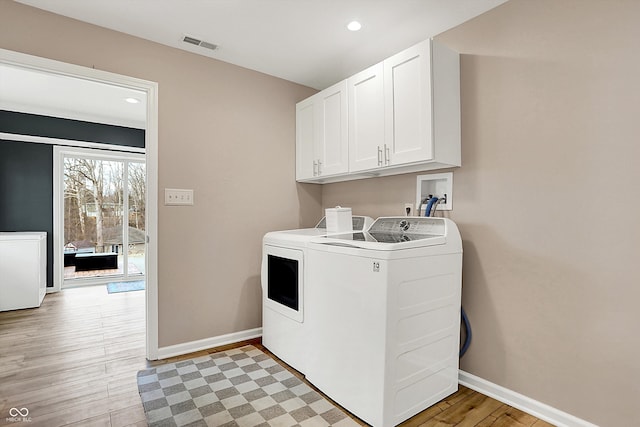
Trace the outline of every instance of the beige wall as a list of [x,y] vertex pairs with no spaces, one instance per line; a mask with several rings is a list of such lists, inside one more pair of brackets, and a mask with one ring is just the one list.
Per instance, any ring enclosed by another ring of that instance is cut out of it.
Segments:
[[[438,37],[461,53],[463,167],[454,170],[454,209],[450,216],[459,225],[464,242],[463,303],[473,325],[474,340],[460,367],[464,370],[604,427],[640,425],[640,341],[637,330],[640,323],[640,166],[640,3],[636,0],[514,0]],[[323,206],[351,206],[355,212],[375,216],[400,213],[404,202],[414,201],[415,174],[323,186]]]
[[260,284],[261,238],[266,231],[312,225],[320,211],[320,186],[295,184],[295,103],[315,92],[311,89],[249,70],[48,13],[6,0],[0,0],[0,48],[7,49],[158,82],[159,88],[159,200],[163,200],[163,188],[194,188],[194,207],[159,207],[159,346],[166,346],[261,327],[261,295]]
[[[474,340],[462,363],[462,369],[602,426],[640,425],[640,414],[636,408],[640,393],[640,345],[635,329],[640,323],[640,264],[638,257],[640,205],[638,198],[640,143],[640,61],[638,57],[640,2],[633,0],[514,0],[439,37],[461,53],[463,167],[454,170],[455,200],[451,217],[459,224],[464,240],[464,305],[474,326]],[[314,91],[285,81],[5,1],[0,1],[0,47],[160,82],[159,187],[195,188],[194,208],[160,208],[160,346],[165,346],[260,326],[259,242],[264,231],[311,225],[320,214],[320,206],[350,205],[356,213],[374,216],[400,214],[404,202],[414,201],[415,174],[319,186],[294,184],[294,103]]]

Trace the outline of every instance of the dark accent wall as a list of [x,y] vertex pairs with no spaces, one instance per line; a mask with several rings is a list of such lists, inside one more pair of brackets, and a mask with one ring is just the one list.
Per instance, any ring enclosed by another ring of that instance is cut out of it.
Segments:
[[0,131],[13,134],[37,136],[78,141],[94,142],[133,147],[144,148],[145,140],[145,129],[140,129],[74,120],[2,110],[0,110]]
[[[53,287],[53,145],[0,140],[0,231],[47,231],[47,286]],[[0,132],[22,135],[27,135],[144,148],[145,144],[145,130],[123,127],[0,110]]]
[[53,199],[53,145],[25,143],[0,140],[0,231],[47,231],[47,286],[53,286],[53,219],[52,215]]

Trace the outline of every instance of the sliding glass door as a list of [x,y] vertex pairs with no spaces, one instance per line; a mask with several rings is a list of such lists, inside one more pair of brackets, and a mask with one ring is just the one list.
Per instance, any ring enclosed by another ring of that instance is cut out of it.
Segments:
[[144,156],[129,153],[106,152],[98,150],[75,149],[62,152],[63,190],[62,213],[63,229],[64,287],[115,281],[140,280],[145,274],[145,238],[146,188]]

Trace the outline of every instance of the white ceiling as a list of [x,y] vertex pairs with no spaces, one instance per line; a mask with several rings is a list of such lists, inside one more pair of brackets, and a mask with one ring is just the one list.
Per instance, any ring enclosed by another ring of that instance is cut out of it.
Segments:
[[[22,3],[76,19],[224,61],[318,89],[323,89],[407,47],[452,28],[501,4],[507,0],[16,0]],[[219,50],[213,51],[181,42],[185,34],[219,45]],[[347,31],[346,24],[355,18],[363,24],[359,32]]]
[[[0,64],[0,110],[4,110],[51,116],[138,128],[145,128],[146,118],[146,93],[130,89],[72,77],[4,64]],[[125,101],[126,98],[135,98],[139,100],[139,104],[132,104]]]
[[[55,13],[265,73],[317,89],[323,89],[403,49],[454,27],[503,3],[508,0],[16,0],[16,1]],[[124,88],[110,88],[98,83],[45,75],[29,70],[0,66],[0,107],[46,115],[52,109],[58,111],[56,116],[136,127],[144,127],[144,94],[127,94]],[[185,34],[220,46],[214,51],[185,43],[181,40]],[[363,24],[359,32],[347,31],[346,24],[355,18]],[[140,97],[143,102],[137,105],[125,104],[121,101],[128,96]]]

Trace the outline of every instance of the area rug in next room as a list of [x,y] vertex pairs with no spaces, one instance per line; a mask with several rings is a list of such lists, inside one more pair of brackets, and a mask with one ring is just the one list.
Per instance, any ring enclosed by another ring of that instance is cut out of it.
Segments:
[[179,362],[163,365],[138,372],[137,383],[149,426],[225,426],[249,427],[280,426],[285,427],[302,426],[335,426],[342,427],[359,426],[356,422],[265,353],[253,346],[249,345],[243,347]]
[[145,288],[145,280],[139,281],[114,282],[112,282],[107,284],[107,289],[108,293],[116,293],[133,291],[144,290]]

